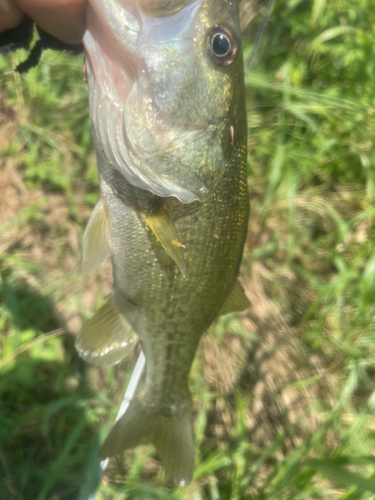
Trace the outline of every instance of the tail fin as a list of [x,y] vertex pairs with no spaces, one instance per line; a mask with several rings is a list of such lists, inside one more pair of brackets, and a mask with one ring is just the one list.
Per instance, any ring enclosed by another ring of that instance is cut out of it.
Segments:
[[157,412],[152,408],[143,405],[141,401],[135,398],[131,402],[125,414],[116,422],[100,451],[101,458],[111,457],[120,453],[127,449],[133,448],[141,444],[154,444],[164,467],[167,477],[177,485],[184,485],[191,481],[194,467],[194,442],[191,405],[190,401],[178,410],[175,415],[167,416]]

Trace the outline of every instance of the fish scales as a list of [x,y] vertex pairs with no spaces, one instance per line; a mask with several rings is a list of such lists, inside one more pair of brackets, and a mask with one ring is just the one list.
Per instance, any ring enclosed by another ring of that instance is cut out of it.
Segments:
[[110,255],[113,268],[113,296],[83,328],[76,341],[78,352],[89,361],[105,367],[119,361],[130,353],[138,337],[146,358],[145,381],[126,411],[113,427],[101,450],[103,459],[143,443],[154,443],[169,478],[177,484],[186,484],[193,477],[194,449],[191,397],[188,386],[188,378],[200,338],[218,315],[247,308],[248,302],[237,280],[246,234],[249,209],[246,160],[247,135],[243,67],[237,6],[232,0],[90,0],[88,30],[84,38],[94,142],[97,155],[101,197],[90,220],[84,238],[83,264],[85,269],[92,270]]
[[170,260],[165,258],[163,249],[133,209],[112,193],[114,189],[127,191],[127,181],[102,157],[98,157],[102,197],[108,209],[111,228],[115,228],[111,237],[114,289],[117,303],[121,311],[140,337],[147,361],[145,392],[152,403],[158,405],[161,401],[178,400],[181,388],[186,386],[188,376],[200,337],[216,317],[229,293],[237,276],[241,259],[248,214],[248,202],[246,178],[246,165],[233,177],[232,163],[237,160],[240,149],[244,150],[243,138],[239,138],[239,144],[233,148],[233,155],[211,199],[204,203],[195,202],[188,205],[181,204],[177,200],[167,198],[163,202],[168,213],[172,215],[177,229],[185,246],[186,278],[182,276]]

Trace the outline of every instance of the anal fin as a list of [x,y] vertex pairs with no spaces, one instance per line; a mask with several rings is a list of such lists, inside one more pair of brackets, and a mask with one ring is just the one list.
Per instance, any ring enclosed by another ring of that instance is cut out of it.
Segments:
[[250,306],[250,302],[246,296],[244,291],[237,279],[226,301],[220,310],[219,315],[223,315],[234,312],[242,311],[246,309]]
[[110,297],[106,304],[100,308],[96,314],[88,321],[83,326],[77,337],[75,345],[78,352],[83,359],[88,362],[100,366],[109,366],[115,364],[120,361],[131,353],[137,342],[138,337],[122,315],[115,302],[114,298]]
[[110,238],[108,216],[107,209],[100,198],[94,209],[86,228],[83,239],[83,248],[82,269],[84,274],[87,274],[93,271],[103,263],[107,259],[110,254]]

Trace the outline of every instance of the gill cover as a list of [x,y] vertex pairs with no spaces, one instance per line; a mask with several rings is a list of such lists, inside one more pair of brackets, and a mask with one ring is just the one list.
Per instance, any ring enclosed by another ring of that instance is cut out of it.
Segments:
[[[228,152],[231,104],[234,86],[229,73],[215,66],[207,53],[206,41],[208,32],[214,25],[209,18],[208,0],[89,0],[87,28],[84,38],[90,109],[94,129],[109,161],[132,185],[149,191],[161,197],[174,196],[185,204],[195,200],[204,201],[210,197],[223,172]],[[239,33],[235,1],[223,2],[222,16],[225,23],[229,19],[230,28]]]

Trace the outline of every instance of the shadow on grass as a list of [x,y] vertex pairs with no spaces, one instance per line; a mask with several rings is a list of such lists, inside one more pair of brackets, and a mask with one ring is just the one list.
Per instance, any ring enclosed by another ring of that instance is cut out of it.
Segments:
[[97,446],[95,418],[89,401],[96,395],[88,389],[84,374],[84,368],[74,349],[72,336],[43,335],[42,333],[57,329],[58,325],[51,301],[24,283],[13,285],[3,278],[0,290],[1,324],[2,332],[0,366],[0,498],[21,500],[66,499],[77,499],[87,479],[87,472],[92,467],[86,462],[96,456]]

